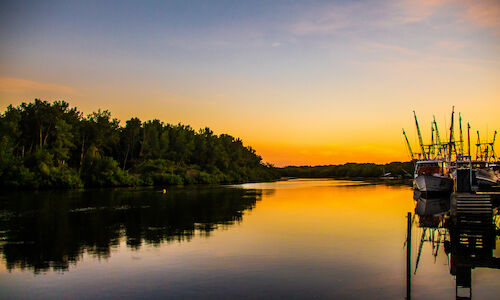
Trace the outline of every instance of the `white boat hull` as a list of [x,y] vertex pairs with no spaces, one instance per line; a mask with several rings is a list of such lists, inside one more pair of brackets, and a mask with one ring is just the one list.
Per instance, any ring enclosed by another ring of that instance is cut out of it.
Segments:
[[414,181],[414,188],[420,191],[425,193],[434,192],[441,192],[439,193],[448,192],[453,192],[453,181],[451,178],[431,175],[418,175]]
[[477,182],[479,186],[488,186],[486,187],[494,186],[500,184],[500,179],[497,173],[496,173],[492,170],[477,169],[475,175]]

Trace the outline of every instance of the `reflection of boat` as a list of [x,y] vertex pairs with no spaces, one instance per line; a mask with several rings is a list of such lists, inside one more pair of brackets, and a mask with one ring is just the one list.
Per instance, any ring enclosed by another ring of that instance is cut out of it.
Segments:
[[[442,221],[445,214],[449,211],[450,207],[450,201],[448,197],[434,198],[426,198],[421,196],[421,193],[419,198],[417,198],[417,203],[415,208],[415,212],[419,217],[419,227],[424,227],[437,228]],[[419,194],[418,192],[415,194]]]
[[[472,203],[464,202],[461,209],[457,209],[448,216],[448,209],[456,203],[455,195],[452,199],[442,198],[426,198],[417,192],[414,196],[417,200],[415,211],[419,218],[419,226],[421,230],[421,236],[418,248],[414,274],[416,274],[425,241],[432,244],[432,253],[435,262],[439,252],[439,245],[443,244],[444,253],[447,255],[450,268],[450,274],[456,278],[456,299],[470,299],[472,295],[472,269],[479,267],[500,269],[500,257],[495,256],[497,237],[500,232],[498,225],[498,220],[493,212],[499,207],[491,206],[491,202],[486,201],[489,196],[470,194],[461,194],[459,198],[462,202],[468,199],[467,197],[475,197],[474,201],[478,203]],[[407,297],[411,298],[411,252],[407,249]],[[411,248],[411,227],[414,221],[408,221],[407,243]],[[490,206],[489,214],[483,207],[480,211],[477,206],[479,202],[488,202]]]
[[425,198],[421,197],[417,200],[417,204],[415,208],[415,213],[419,215],[420,217],[425,216],[437,216],[445,214],[450,209],[450,203],[449,198]]
[[472,280],[471,282],[472,269],[479,267],[500,269],[500,257],[495,257],[493,251],[496,247],[497,233],[496,226],[491,217],[480,221],[473,215],[463,216],[459,222],[451,222],[447,225],[450,235],[449,241],[445,241],[445,250],[446,254],[451,255],[450,273],[456,277],[456,293],[457,299],[470,299],[472,296]]
[[452,192],[453,188],[453,179],[449,175],[444,173],[444,168],[442,167],[442,163],[438,160],[422,160],[416,162],[415,172],[414,177],[414,188],[424,193],[448,193]]

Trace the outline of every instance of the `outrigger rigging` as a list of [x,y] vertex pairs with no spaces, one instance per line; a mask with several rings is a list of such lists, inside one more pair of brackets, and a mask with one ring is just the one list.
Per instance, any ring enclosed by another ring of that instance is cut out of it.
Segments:
[[[474,161],[471,156],[470,123],[467,123],[467,152],[465,151],[464,140],[464,134],[462,126],[462,116],[459,112],[458,125],[458,130],[459,138],[455,138],[455,112],[453,106],[451,114],[451,120],[446,142],[442,140],[436,120],[434,115],[431,124],[431,144],[425,144],[419,124],[417,116],[415,111],[413,111],[419,146],[420,150],[418,153],[413,152],[411,145],[404,129],[403,134],[411,157],[415,164],[414,187],[423,192],[452,192],[457,169],[461,169],[468,168],[476,174],[470,176],[470,183],[478,186],[486,184],[486,186],[500,186],[500,174],[498,170],[499,161],[494,149],[497,131],[496,130],[491,141],[492,142],[482,141],[477,130],[476,156]],[[474,178],[477,178],[477,184]]]
[[423,158],[425,159],[427,158],[425,154],[426,154],[424,145],[423,140],[420,129],[416,114],[415,110],[414,112],[413,110],[415,122],[417,130],[419,141],[419,142],[421,149]]
[[411,145],[406,134],[405,130],[403,128],[403,134],[405,138],[407,145],[410,155],[410,156],[412,160],[414,159],[414,155],[412,150]]
[[479,131],[477,131],[477,137],[478,137],[476,145],[477,148],[476,153],[476,160],[493,161],[494,163],[497,159],[496,154],[494,150],[494,146],[496,139],[497,131],[494,132],[493,138],[491,142],[485,142],[481,143],[479,133]]
[[[413,111],[418,140],[420,151],[419,153],[413,152],[407,135],[403,127],[403,133],[410,155],[413,160],[417,159],[424,160],[439,159],[449,162],[457,160],[471,159],[471,141],[470,132],[471,126],[469,122],[467,124],[467,145],[465,145],[461,113],[459,113],[458,127],[459,139],[455,139],[455,128],[454,107],[452,107],[451,120],[447,142],[442,140],[441,136],[435,116],[434,115],[431,124],[431,144],[425,144],[419,124],[417,116],[415,111]],[[494,148],[496,140],[497,131],[495,131],[491,141],[481,141],[480,133],[476,130],[477,136],[475,160],[491,163],[497,162],[498,158]]]

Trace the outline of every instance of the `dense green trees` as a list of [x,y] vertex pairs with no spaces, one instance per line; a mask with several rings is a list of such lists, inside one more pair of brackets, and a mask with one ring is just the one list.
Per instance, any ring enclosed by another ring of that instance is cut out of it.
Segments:
[[269,180],[278,177],[276,170],[263,164],[260,158],[251,147],[244,146],[241,140],[226,134],[216,135],[208,128],[196,131],[189,126],[165,124],[158,120],[142,122],[137,117],[126,121],[123,128],[117,119],[112,118],[109,110],[98,111],[86,116],[64,101],[46,102],[37,99],[30,103],[23,103],[17,107],[9,106],[0,116],[0,185],[4,187],[34,188],[51,187],[116,186],[180,184],[185,183],[224,183]]
[[406,178],[412,178],[414,167],[413,162],[394,162],[386,164],[362,163],[349,163],[341,165],[315,166],[292,166],[278,169],[281,176],[288,177],[315,178],[325,178],[329,177],[334,178],[377,178],[386,175],[391,177]]

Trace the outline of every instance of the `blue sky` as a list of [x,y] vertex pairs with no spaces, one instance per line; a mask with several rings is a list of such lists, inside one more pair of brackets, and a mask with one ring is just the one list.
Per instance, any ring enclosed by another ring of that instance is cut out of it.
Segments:
[[466,1],[424,0],[420,1],[87,1],[6,1],[0,2],[0,107],[27,101],[36,97],[48,100],[65,99],[86,113],[101,108],[108,108],[122,121],[136,115],[143,119],[158,118],[166,122],[191,124],[195,128],[209,126],[217,132],[229,132],[255,147],[264,159],[278,164],[297,163],[319,163],[372,160],[385,161],[404,158],[404,147],[400,134],[401,127],[411,127],[411,112],[414,108],[426,118],[436,114],[443,124],[453,105],[480,129],[500,127],[498,119],[500,75],[500,5],[498,1]]

